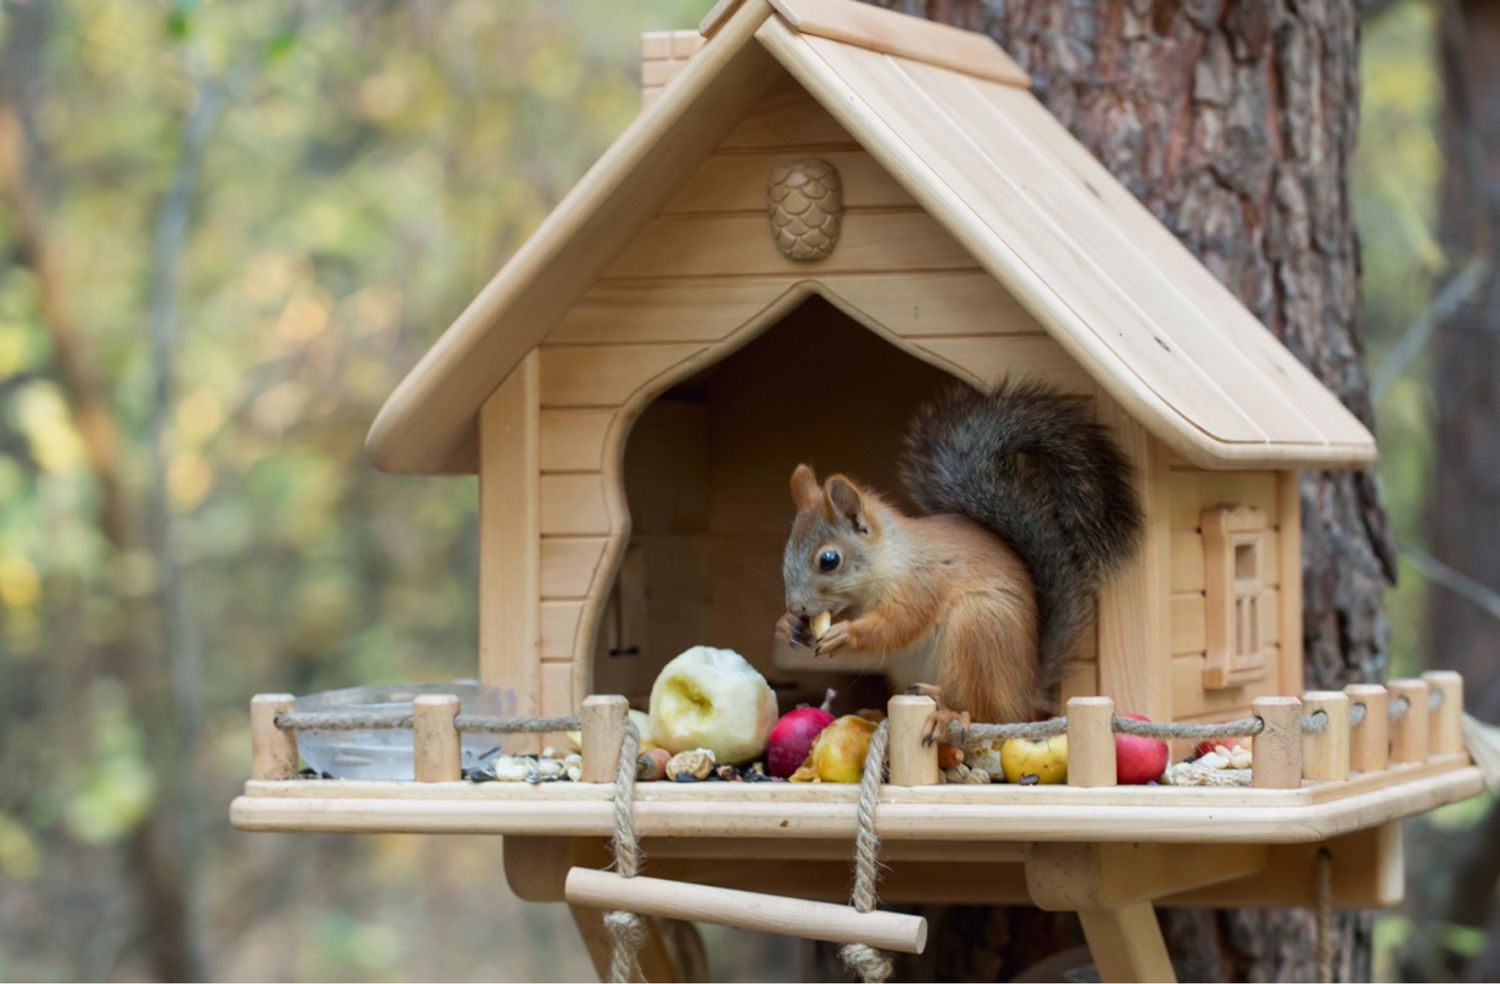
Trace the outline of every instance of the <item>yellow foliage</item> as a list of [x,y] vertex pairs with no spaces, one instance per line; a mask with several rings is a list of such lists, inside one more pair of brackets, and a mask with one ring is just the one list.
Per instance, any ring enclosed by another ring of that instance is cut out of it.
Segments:
[[38,381],[25,386],[15,397],[14,410],[19,430],[26,436],[32,455],[42,469],[54,473],[66,474],[76,471],[84,460],[84,446],[73,424],[68,407],[58,389],[49,382]]
[[25,608],[34,604],[41,595],[41,580],[37,569],[28,558],[16,553],[0,554],[0,598],[9,608]]

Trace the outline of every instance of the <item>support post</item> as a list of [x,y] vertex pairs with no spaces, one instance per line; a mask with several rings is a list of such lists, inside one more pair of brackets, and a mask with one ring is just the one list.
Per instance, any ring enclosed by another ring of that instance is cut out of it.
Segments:
[[1254,738],[1254,751],[1252,769],[1252,785],[1257,788],[1299,788],[1302,772],[1301,754],[1302,748],[1301,720],[1303,703],[1296,697],[1268,696],[1255,699],[1252,705],[1254,714],[1264,722],[1264,730]]
[[1395,763],[1420,763],[1426,760],[1428,752],[1428,705],[1429,687],[1425,681],[1418,679],[1394,679],[1386,682],[1391,704],[1404,697],[1408,705],[1405,712],[1390,722],[1390,760]]
[[460,699],[453,695],[428,694],[415,697],[412,704],[413,713],[414,776],[417,782],[439,782],[458,781],[461,777],[461,736],[454,724],[460,708]]
[[918,695],[896,695],[888,701],[890,784],[900,786],[917,786],[938,784],[940,777],[938,762],[938,743],[924,745],[922,739],[925,723],[938,706],[932,698]]
[[583,758],[581,780],[585,782],[614,782],[628,717],[629,706],[626,697],[618,695],[590,695],[583,700],[581,711],[582,754]]
[[1351,728],[1350,768],[1359,773],[1385,771],[1389,762],[1389,736],[1388,693],[1385,687],[1377,684],[1350,684],[1344,689],[1351,702],[1351,716],[1355,705],[1364,705],[1365,713],[1363,719]]
[[1114,909],[1082,909],[1078,914],[1090,952],[1094,959],[1101,982],[1173,982],[1177,979],[1167,951],[1152,902],[1139,901]]
[[1114,702],[1110,697],[1081,696],[1072,698],[1067,702],[1068,784],[1081,787],[1103,787],[1117,785],[1117,764],[1115,740],[1112,729]]
[[295,698],[289,694],[258,694],[252,698],[250,711],[252,756],[251,777],[257,780],[277,780],[294,778],[297,773],[298,753],[295,733],[278,728],[275,722],[278,716],[293,709]]
[[1343,781],[1348,779],[1350,764],[1350,732],[1348,720],[1350,702],[1347,695],[1338,691],[1310,691],[1303,696],[1303,712],[1308,715],[1315,715],[1321,711],[1326,717],[1326,724],[1320,732],[1304,733],[1302,742],[1302,775],[1304,779],[1324,781]]
[[1431,693],[1439,693],[1443,695],[1440,703],[1434,708],[1429,704],[1428,755],[1456,754],[1463,750],[1462,721],[1464,697],[1462,676],[1458,672],[1450,670],[1432,670],[1423,673],[1422,678],[1428,685]]

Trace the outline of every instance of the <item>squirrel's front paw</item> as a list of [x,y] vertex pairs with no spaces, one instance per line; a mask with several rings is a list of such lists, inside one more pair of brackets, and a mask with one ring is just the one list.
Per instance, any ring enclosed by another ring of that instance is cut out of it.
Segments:
[[811,646],[814,642],[807,619],[798,616],[790,612],[786,612],[778,621],[776,625],[776,635],[794,647]]
[[851,647],[852,643],[851,623],[846,620],[832,624],[816,641],[814,645],[814,653],[815,657],[832,656]]

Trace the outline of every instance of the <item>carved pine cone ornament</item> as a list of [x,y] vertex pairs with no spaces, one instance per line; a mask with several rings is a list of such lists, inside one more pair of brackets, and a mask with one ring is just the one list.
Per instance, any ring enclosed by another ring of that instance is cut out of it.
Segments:
[[781,253],[794,261],[809,262],[824,259],[831,254],[839,238],[843,207],[841,179],[833,165],[821,159],[805,159],[777,165],[771,170],[767,190],[769,215],[773,239]]

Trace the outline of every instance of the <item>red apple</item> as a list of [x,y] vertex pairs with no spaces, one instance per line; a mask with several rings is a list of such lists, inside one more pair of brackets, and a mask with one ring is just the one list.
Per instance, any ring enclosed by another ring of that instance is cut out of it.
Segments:
[[[1144,784],[1160,779],[1167,766],[1169,758],[1169,745],[1163,740],[1118,733],[1115,736],[1117,768],[1117,782],[1122,785],[1135,784]],[[1136,714],[1121,715],[1130,720],[1149,721],[1145,716]]]
[[783,778],[790,777],[807,758],[815,740],[822,731],[836,720],[833,714],[822,708],[807,706],[802,706],[783,715],[770,732],[767,749],[767,765],[772,775]]

